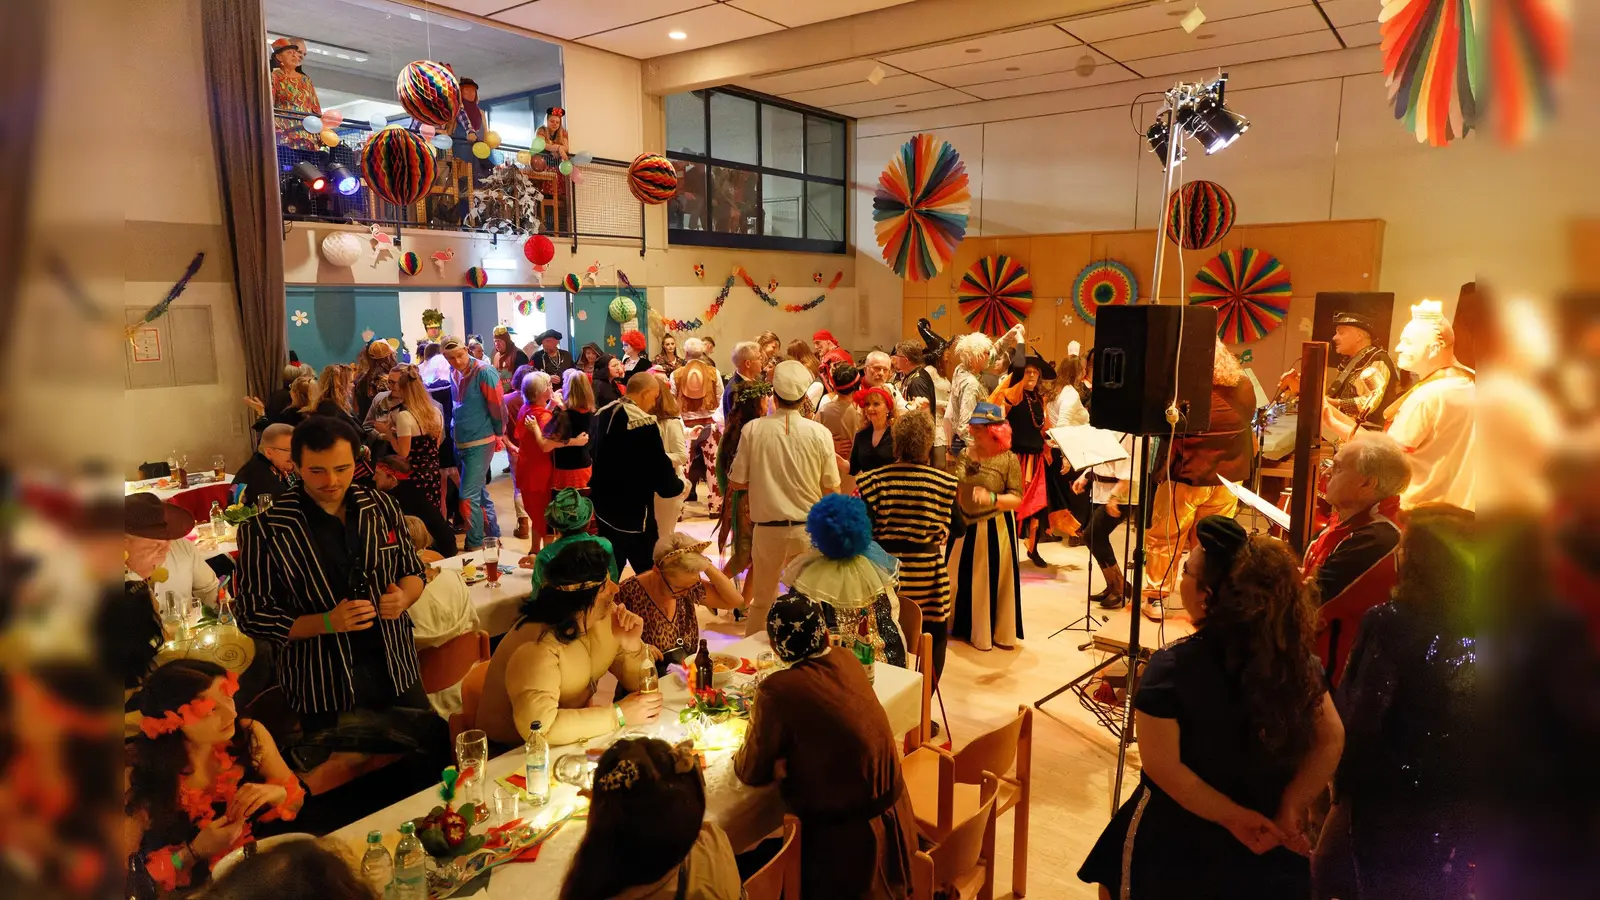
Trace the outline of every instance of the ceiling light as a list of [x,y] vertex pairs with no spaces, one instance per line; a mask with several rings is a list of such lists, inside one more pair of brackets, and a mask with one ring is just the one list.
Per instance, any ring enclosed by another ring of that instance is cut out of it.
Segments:
[[867,81],[874,85],[878,85],[883,81],[887,74],[883,67],[875,65],[873,69],[867,74]]
[[1009,66],[1005,67],[1005,71],[1010,72],[1017,72],[1021,70],[1019,66]]
[[1186,32],[1191,33],[1195,32],[1207,19],[1206,15],[1197,5],[1179,21]]
[[[1147,131],[1146,138],[1152,151],[1165,169],[1167,165],[1170,151],[1170,134],[1167,123],[1163,120],[1158,120]],[[1186,151],[1180,146],[1177,151],[1178,155],[1175,161],[1181,163],[1186,157]]]
[[1246,118],[1227,109],[1224,94],[1228,75],[1224,74],[1214,82],[1204,87],[1202,92],[1194,102],[1182,105],[1178,111],[1178,120],[1183,129],[1197,138],[1205,148],[1206,153],[1210,155],[1228,147],[1249,129],[1250,123]]
[[1091,54],[1085,53],[1077,62],[1075,66],[1075,72],[1081,77],[1089,77],[1093,75],[1097,68],[1098,62],[1096,58]]
[[681,41],[687,39],[687,34],[680,30],[675,30],[668,33],[668,37],[673,40]]
[[965,48],[965,52],[969,54],[973,54],[982,52],[982,48],[974,47],[969,48]]

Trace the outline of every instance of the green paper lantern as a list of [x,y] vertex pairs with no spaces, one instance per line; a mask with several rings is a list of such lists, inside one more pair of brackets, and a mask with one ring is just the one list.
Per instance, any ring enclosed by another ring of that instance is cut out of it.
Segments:
[[637,316],[637,306],[630,298],[618,296],[609,304],[609,314],[611,319],[620,324],[635,320]]

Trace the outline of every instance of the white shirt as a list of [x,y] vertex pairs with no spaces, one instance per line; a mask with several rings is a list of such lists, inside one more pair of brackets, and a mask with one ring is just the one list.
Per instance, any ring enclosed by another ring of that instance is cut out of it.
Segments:
[[831,432],[824,426],[800,415],[798,410],[781,410],[746,424],[740,434],[735,458],[729,473],[730,482],[749,485],[751,522],[803,521],[824,492],[837,490],[840,480]]
[[1407,453],[1412,465],[1412,482],[1401,496],[1402,509],[1411,509],[1423,503],[1442,502],[1474,510],[1474,481],[1473,448],[1475,436],[1476,387],[1473,380],[1460,372],[1451,372],[1420,383],[1407,394],[1387,431]]
[[[1138,453],[1136,438],[1130,434],[1124,434],[1121,442],[1124,449],[1129,454],[1127,458],[1094,466],[1090,477],[1093,503],[1104,506],[1114,495],[1120,504],[1126,505],[1138,497],[1139,474],[1144,470],[1137,460]],[[1119,492],[1117,482],[1102,480],[1101,476],[1129,482],[1128,489]]]
[[1075,387],[1069,384],[1061,390],[1052,409],[1051,419],[1056,426],[1077,425],[1089,425],[1089,413],[1083,405]]
[[439,647],[453,638],[478,628],[478,617],[459,569],[441,568],[437,575],[427,583],[421,595],[409,610],[413,625],[413,640],[418,648]]
[[442,353],[421,365],[419,373],[425,386],[435,384],[442,381],[449,382],[451,378],[451,368],[446,356]]
[[936,423],[934,438],[934,447],[947,447],[949,443],[949,437],[944,426],[944,411],[947,410],[950,397],[950,380],[941,376],[935,366],[929,365],[924,368],[930,376],[934,384],[936,409],[940,414],[939,419]]
[[[199,552],[195,543],[185,538],[169,541],[169,550],[165,560],[159,565],[166,570],[167,577],[165,581],[153,584],[153,594],[158,606],[166,592],[172,592],[181,600],[192,596],[199,599],[205,607],[215,607],[218,590],[218,577]],[[129,572],[124,574],[127,581],[143,580],[133,573]]]

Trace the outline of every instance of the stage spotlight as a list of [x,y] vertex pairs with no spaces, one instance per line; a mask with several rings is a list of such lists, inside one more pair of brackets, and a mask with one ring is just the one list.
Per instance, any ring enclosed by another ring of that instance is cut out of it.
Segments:
[[1192,104],[1183,106],[1178,113],[1178,120],[1184,131],[1195,136],[1203,145],[1207,154],[1213,154],[1230,146],[1249,128],[1248,120],[1226,108],[1224,93],[1227,76],[1223,76]]
[[328,170],[328,180],[339,194],[348,196],[354,194],[359,190],[360,182],[356,175],[340,162],[331,164]]
[[[1147,131],[1146,138],[1152,151],[1157,157],[1164,169],[1167,167],[1170,149],[1170,132],[1167,123],[1163,120],[1157,120]],[[1186,158],[1186,151],[1180,144],[1178,148],[1176,162],[1182,163]]]
[[327,181],[323,173],[314,163],[307,161],[301,161],[293,166],[293,173],[306,187],[311,192],[321,192],[326,188]]

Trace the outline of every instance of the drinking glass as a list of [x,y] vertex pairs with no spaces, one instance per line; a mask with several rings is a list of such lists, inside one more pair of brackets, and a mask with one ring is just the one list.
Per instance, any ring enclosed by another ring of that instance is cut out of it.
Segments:
[[484,560],[488,580],[491,585],[497,584],[500,576],[499,556],[500,552],[499,539],[491,537],[485,537],[483,546]]
[[516,792],[508,790],[502,786],[497,786],[493,796],[493,823],[495,827],[505,826],[515,821],[520,817],[519,798]]
[[477,805],[477,822],[487,821],[489,813],[485,795],[485,787],[487,783],[488,741],[486,733],[482,730],[470,729],[457,736],[455,746],[458,776],[455,799],[463,803],[473,803]]
[[195,529],[196,543],[202,545],[208,542],[214,541],[217,537],[214,532],[213,526],[208,522],[195,524]]
[[264,493],[256,497],[255,506],[258,514],[265,513],[271,509],[274,501],[272,495]]
[[221,454],[217,454],[212,457],[212,461],[213,473],[219,481],[226,477],[226,471],[225,456]]
[[559,782],[580,788],[592,787],[592,779],[596,764],[590,760],[586,753],[569,753],[558,758],[552,771],[555,779]]
[[641,665],[639,693],[655,693],[660,691],[659,679],[655,663],[647,658]]

